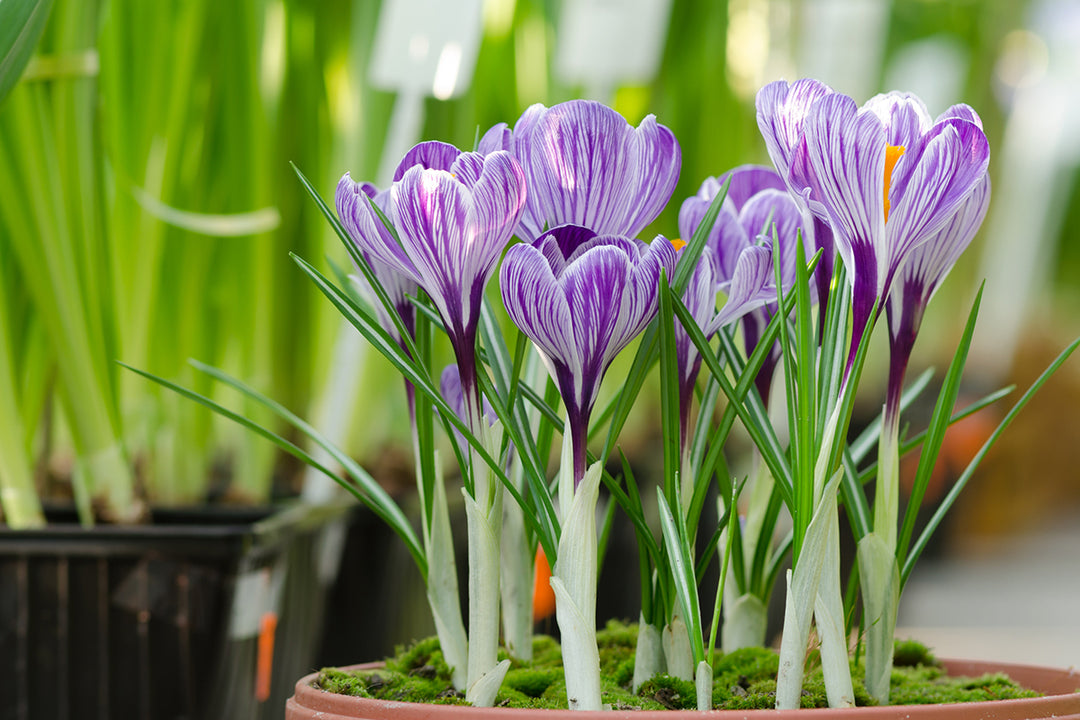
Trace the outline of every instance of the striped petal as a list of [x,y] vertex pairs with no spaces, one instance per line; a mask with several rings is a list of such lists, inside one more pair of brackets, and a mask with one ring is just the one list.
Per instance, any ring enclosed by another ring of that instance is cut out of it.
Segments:
[[538,238],[546,228],[569,224],[587,227],[600,234],[635,235],[656,217],[669,199],[676,183],[681,162],[679,146],[672,133],[649,115],[635,130],[617,112],[599,103],[581,100],[575,100],[548,108],[531,106],[515,126],[513,146],[528,176],[529,196],[519,235],[528,240]]
[[970,244],[981,225],[988,210],[990,197],[990,182],[988,177],[984,177],[970,197],[965,201],[951,220],[928,241],[911,251],[904,264],[895,287],[889,294],[890,326],[893,331],[893,317],[899,318],[904,305],[918,305],[925,307],[961,255]]
[[526,244],[516,244],[508,250],[501,266],[499,283],[505,308],[514,324],[532,340],[542,353],[550,371],[558,383],[561,374],[553,363],[557,363],[562,368],[575,368],[582,365],[573,334],[570,307],[550,265],[538,247]]
[[786,184],[779,174],[771,167],[760,165],[742,165],[719,177],[716,181],[718,186],[722,185],[730,175],[731,181],[726,199],[732,203],[737,211],[741,211],[748,201],[759,192],[769,189],[786,190]]
[[739,319],[744,315],[776,299],[776,292],[773,280],[773,264],[771,248],[754,246],[746,249],[740,257],[731,282],[727,300],[720,311],[709,324],[706,334],[710,336],[721,328]]
[[370,206],[374,201],[387,216],[393,217],[390,191],[376,192],[374,187],[368,183],[357,183],[346,173],[338,183],[335,195],[335,203],[338,216],[347,232],[369,262],[377,261],[390,268],[398,275],[402,275],[415,285],[420,279],[412,262],[382,221]]
[[841,94],[833,94],[823,98],[814,105],[806,119],[804,138],[796,154],[805,157],[805,163],[799,158],[793,163],[792,174],[794,180],[796,169],[809,171],[801,179],[810,189],[810,199],[819,202],[833,231],[837,250],[847,266],[854,286],[858,321],[863,322],[884,287],[888,252],[885,246],[884,181],[886,141],[884,126],[873,112],[858,110],[853,100]]
[[[798,233],[802,230],[804,242],[811,241],[813,230],[812,226],[786,190],[769,189],[761,191],[748,200],[739,215],[739,221],[748,237],[754,238],[755,244],[762,244],[771,247],[773,243],[773,227],[775,226],[780,252],[782,277],[784,285],[788,286],[794,281],[797,258],[796,251]],[[804,256],[801,261],[805,264],[809,258],[806,249],[810,245],[804,245]]]
[[[726,199],[706,240],[706,246],[714,253],[717,266],[715,281],[719,284],[724,284],[729,281],[734,271],[739,254],[752,243],[739,220],[735,204]],[[715,178],[709,177],[703,182],[697,194],[685,200],[680,208],[679,221],[679,229],[681,237],[688,242],[697,230],[714,198],[720,189],[721,183]]]
[[[682,302],[689,311],[697,326],[704,331],[716,313],[717,285],[716,278],[716,263],[713,252],[706,246],[692,273],[682,297]],[[677,364],[679,371],[680,394],[683,405],[689,402],[690,393],[695,383],[701,360],[699,353],[682,324],[677,320],[674,326]]]
[[815,80],[803,79],[789,85],[786,81],[774,81],[760,90],[756,98],[757,121],[771,159],[782,177],[787,178],[794,153],[802,134],[803,124],[811,106],[819,99],[834,92],[827,85]]
[[[500,273],[500,283],[505,306],[512,320],[539,348],[567,406],[577,419],[588,417],[603,375],[612,360],[655,316],[660,268],[674,269],[676,253],[670,242],[661,237],[642,250],[637,242],[618,236],[589,236],[588,231],[568,225],[530,245],[517,244],[506,253]],[[568,251],[570,257],[556,263],[550,256]]]
[[900,160],[894,170],[891,194],[892,207],[886,228],[890,253],[890,268],[894,270],[912,248],[923,242],[950,220],[986,175],[989,159],[989,147],[985,134],[976,124],[965,120],[951,118],[935,124],[929,132],[918,139]]
[[416,145],[408,151],[396,169],[393,179],[394,183],[402,179],[405,172],[414,166],[419,165],[425,169],[445,170],[449,171],[461,152],[456,146],[437,141],[426,141]]
[[452,338],[465,339],[475,328],[484,288],[492,273],[496,262],[519,220],[524,201],[524,177],[511,155],[497,151],[486,158],[477,154],[463,153],[452,166],[461,174],[412,166],[393,187],[392,196],[396,223],[404,250],[416,269],[420,282],[435,304]]
[[887,144],[895,146],[906,146],[929,131],[933,122],[922,100],[911,93],[892,92],[878,95],[868,101],[863,107],[878,116],[886,130]]

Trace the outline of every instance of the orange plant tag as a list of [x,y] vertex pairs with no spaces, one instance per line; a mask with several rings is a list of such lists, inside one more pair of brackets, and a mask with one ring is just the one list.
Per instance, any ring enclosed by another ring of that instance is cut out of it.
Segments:
[[255,693],[256,700],[260,702],[266,701],[270,695],[274,645],[274,640],[278,619],[275,612],[269,611],[263,614],[260,621],[260,628],[257,645],[257,659]]
[[555,595],[550,585],[551,571],[549,563],[541,547],[538,547],[535,562],[533,613],[534,622],[546,619],[555,612]]

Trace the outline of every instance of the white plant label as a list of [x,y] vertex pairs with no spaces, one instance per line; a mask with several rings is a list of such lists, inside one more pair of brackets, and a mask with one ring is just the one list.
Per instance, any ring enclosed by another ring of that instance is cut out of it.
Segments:
[[482,33],[482,0],[384,0],[381,8],[373,51],[370,75],[371,82],[380,89],[435,97],[444,100],[460,95],[468,88],[474,71]]
[[558,31],[557,72],[562,81],[602,87],[623,83],[644,83],[656,76],[665,42],[672,0],[576,0],[563,2]]

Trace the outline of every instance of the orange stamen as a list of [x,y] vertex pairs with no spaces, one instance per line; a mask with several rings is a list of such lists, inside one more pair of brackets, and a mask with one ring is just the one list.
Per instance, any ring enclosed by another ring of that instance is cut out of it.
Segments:
[[900,157],[905,153],[906,149],[904,146],[894,146],[888,145],[886,149],[884,177],[884,214],[885,222],[887,222],[890,210],[890,205],[889,194],[893,170]]
[[681,250],[687,243],[679,238],[671,239],[671,243],[675,249],[677,251]]

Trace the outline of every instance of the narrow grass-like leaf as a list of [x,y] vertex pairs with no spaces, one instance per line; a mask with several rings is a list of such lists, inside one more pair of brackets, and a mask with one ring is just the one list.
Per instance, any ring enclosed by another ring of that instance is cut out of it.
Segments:
[[[710,463],[703,463],[706,448],[709,439],[710,419],[720,392],[719,384],[711,376],[701,397],[697,424],[691,442],[691,468],[698,476],[695,481],[695,490],[690,502],[686,518],[689,534],[696,536],[697,528],[710,485],[710,480],[719,465],[726,471],[726,464],[723,460],[722,452],[713,457]],[[719,441],[721,445],[727,440],[725,436]]]
[[598,573],[602,572],[611,534],[617,503],[612,499],[608,497],[603,514],[603,520],[600,529],[598,541],[597,558],[597,563]]
[[959,392],[961,379],[974,331],[985,283],[983,283],[975,297],[962,335],[938,396],[921,450],[920,459],[895,549],[897,562],[902,565],[925,493],[949,424],[949,419]]
[[[949,422],[951,426],[1008,396],[1015,390],[1015,386],[1010,385],[993,392],[955,412],[951,417]],[[917,449],[925,438],[927,430],[923,430],[902,441],[899,447],[899,452],[901,458]],[[864,467],[858,474],[858,483],[864,486],[876,476],[877,461],[875,460]]]
[[718,580],[710,629],[707,656],[711,662],[715,652],[715,643],[719,626],[719,622],[732,553],[735,532],[739,523],[734,509],[746,480],[734,488],[724,517],[719,520],[718,528],[726,525],[728,531]]
[[[659,311],[658,316],[659,338],[661,410],[660,427],[663,440],[663,486],[670,505],[675,503],[675,488],[679,481],[681,455],[679,438],[680,434],[679,383],[673,320],[666,270],[661,269],[658,292]],[[677,507],[681,516],[682,507]]]
[[[398,333],[403,339],[409,353],[415,355],[416,351],[409,332],[395,309],[393,303],[374,275],[362,254],[332,210],[309,180],[295,164],[290,163],[303,186],[315,203],[321,213],[333,229],[355,264],[367,281],[369,285],[393,322]],[[390,226],[391,232],[397,232]]]
[[682,254],[671,283],[671,287],[675,290],[677,296],[681,297],[689,283],[691,275],[704,248],[708,237],[714,226],[728,192],[732,178],[730,173],[717,193],[691,238],[683,249]]
[[632,523],[638,547],[639,571],[639,584],[641,595],[641,612],[645,622],[652,624],[657,623],[656,602],[653,579],[654,571],[654,552],[648,549],[647,545],[653,541],[652,533],[645,522],[634,474],[625,454],[620,450],[619,454],[623,471],[622,476],[627,486],[627,502],[624,510],[630,518],[639,517],[641,522]]
[[[611,422],[601,457],[604,461],[609,457],[647,375],[657,359],[657,323],[654,319],[643,333],[631,368],[614,405]],[[710,206],[687,246],[683,248],[684,260],[697,260],[722,206],[730,181],[729,177]],[[676,270],[671,287],[676,296],[681,296],[692,274],[694,262],[680,261]]]
[[0,3],[0,104],[2,104],[7,94],[18,80],[29,60],[43,32],[53,4],[53,0],[7,0]]
[[[506,489],[521,508],[527,524],[537,536],[549,561],[553,563],[557,561],[557,552],[561,530],[541,466],[532,454],[519,451],[518,458],[524,463],[524,476],[535,504],[528,501],[501,470],[496,473]],[[505,407],[496,393],[492,380],[482,371],[476,375],[481,389],[486,394],[502,424],[504,431],[509,433],[516,447],[520,440],[522,449],[529,446],[528,424],[523,430],[517,425],[513,411]]]
[[633,362],[615,402],[611,421],[601,457],[606,459],[612,452],[618,437],[627,419],[646,378],[658,356],[658,322],[654,319],[647,327],[641,336]]
[[698,592],[688,540],[681,533],[676,520],[661,488],[657,486],[657,496],[662,532],[670,566],[670,572],[675,584],[676,596],[683,611],[695,663],[699,663],[705,660],[705,651],[703,642]]
[[473,435],[467,426],[448,405],[435,387],[426,371],[417,367],[414,360],[405,353],[391,336],[372,318],[365,315],[363,309],[354,304],[348,294],[332,283],[320,272],[304,260],[295,255],[290,255],[294,260],[346,319],[364,335],[372,345],[390,361],[418,391],[426,394],[438,410],[443,420],[453,425],[504,483],[508,481],[505,473],[480,440]]
[[236,379],[214,368],[192,361],[193,366],[238,391],[271,411],[325,450],[333,459],[341,464],[353,482],[348,482],[320,463],[302,449],[268,429],[200,394],[147,372],[122,363],[120,365],[184,397],[208,408],[223,417],[272,442],[286,452],[338,482],[343,488],[367,506],[404,541],[423,577],[428,576],[425,555],[408,519],[384,489],[358,464],[295,414]]
[[[882,420],[882,414],[878,413],[873,420],[869,422],[856,439],[849,444],[850,455],[856,466],[877,446]],[[910,407],[911,403],[920,396],[929,384],[933,377],[933,369],[928,368],[917,377],[903,392],[900,401],[900,410],[901,414]]]

